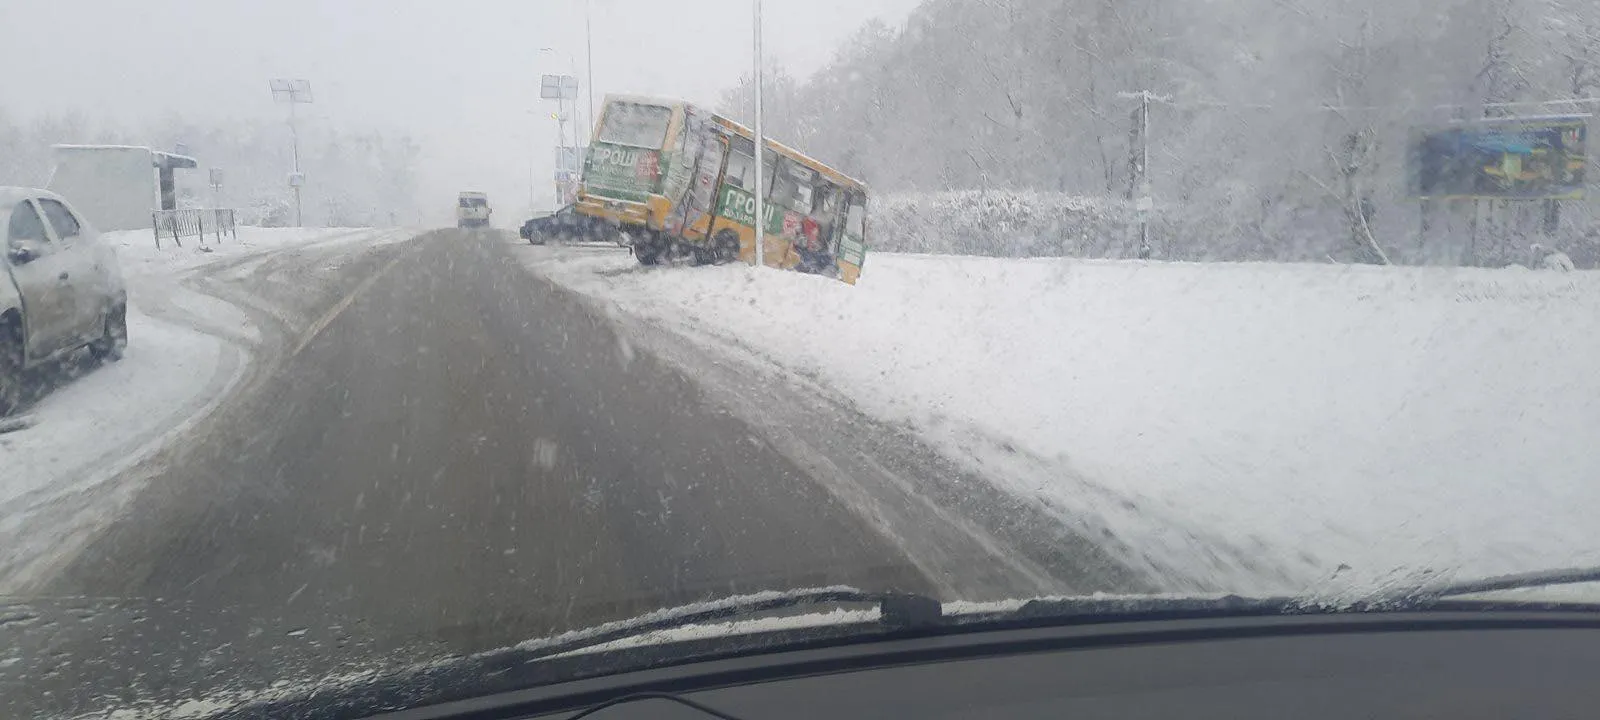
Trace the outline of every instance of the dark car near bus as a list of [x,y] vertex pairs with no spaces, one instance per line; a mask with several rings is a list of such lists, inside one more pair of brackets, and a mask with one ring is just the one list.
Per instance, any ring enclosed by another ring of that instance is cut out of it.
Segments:
[[618,232],[616,228],[604,220],[576,213],[573,205],[568,205],[553,213],[524,221],[519,232],[521,238],[533,244],[543,244],[552,240],[563,243],[578,242],[608,242],[616,240]]

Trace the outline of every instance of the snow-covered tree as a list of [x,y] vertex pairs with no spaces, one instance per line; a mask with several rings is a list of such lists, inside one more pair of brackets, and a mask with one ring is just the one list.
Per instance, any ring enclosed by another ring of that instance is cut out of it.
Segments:
[[[784,74],[769,78],[766,124],[779,137],[870,182],[878,193],[970,191],[1080,195],[1104,200],[1130,197],[1134,153],[1147,141],[1160,255],[1193,259],[1264,258],[1374,262],[1503,264],[1521,258],[1532,238],[1565,249],[1584,267],[1600,260],[1600,231],[1589,203],[1562,203],[1556,236],[1545,238],[1548,210],[1542,203],[1417,202],[1407,197],[1407,157],[1414,130],[1453,120],[1584,111],[1593,105],[1556,103],[1600,95],[1600,3],[1563,0],[925,0],[898,31],[877,23],[862,28],[821,72],[798,82]],[[1147,139],[1132,131],[1141,90],[1155,94]],[[729,94],[727,110],[747,107],[743,95]],[[1128,254],[1127,240],[1104,248],[1107,254]]]

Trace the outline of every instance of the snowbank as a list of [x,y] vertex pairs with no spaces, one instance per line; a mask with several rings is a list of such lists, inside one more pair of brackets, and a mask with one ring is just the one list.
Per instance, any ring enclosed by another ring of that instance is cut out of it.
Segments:
[[996,257],[1134,257],[1137,253],[1137,228],[1135,216],[1125,203],[1108,199],[1032,191],[974,190],[949,192],[888,194],[874,197],[871,212],[874,249],[898,252],[973,255]]
[[370,235],[371,229],[327,228],[267,228],[242,226],[237,229],[237,239],[232,235],[224,234],[221,243],[209,234],[202,243],[200,238],[188,237],[181,238],[183,246],[176,246],[170,236],[163,236],[160,248],[156,247],[153,233],[148,229],[105,233],[105,239],[116,247],[125,274],[131,278],[153,275],[170,275],[223,259],[289,247]]
[[823,383],[875,415],[911,425],[1013,492],[1040,499],[1070,520],[1105,532],[1113,548],[1167,578],[1173,587],[1255,592],[1363,586],[1433,570],[1478,575],[1599,562],[1600,446],[1592,441],[1600,412],[1600,273],[1272,264],[1177,264],[1043,259],[1014,260],[874,254],[857,288],[813,277],[736,267],[639,270],[625,257],[553,251],[536,265],[556,280],[695,337]]

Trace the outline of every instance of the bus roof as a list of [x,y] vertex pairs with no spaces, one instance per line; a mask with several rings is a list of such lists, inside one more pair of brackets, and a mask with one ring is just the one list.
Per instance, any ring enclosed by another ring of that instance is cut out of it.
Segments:
[[459,193],[460,197],[481,197],[485,198],[487,197],[486,193],[477,191],[463,191]]
[[[836,183],[865,191],[867,189],[865,183],[849,176],[797,150],[768,137],[765,141],[778,152],[821,174]],[[713,113],[716,122],[753,141],[755,133],[745,125],[721,115]]]
[[675,107],[685,104],[683,100],[639,95],[621,94],[606,94],[603,104],[609,104],[613,102],[624,102],[636,104],[669,107]]
[[[832,182],[866,192],[866,184],[839,171],[793,148],[767,137],[766,142],[777,152],[794,160],[826,177]],[[613,102],[621,102],[668,107],[679,107],[689,105],[686,101],[667,98],[622,94],[606,94],[604,103],[608,105]],[[711,117],[719,124],[753,141],[754,133],[750,128],[718,113],[710,112]]]

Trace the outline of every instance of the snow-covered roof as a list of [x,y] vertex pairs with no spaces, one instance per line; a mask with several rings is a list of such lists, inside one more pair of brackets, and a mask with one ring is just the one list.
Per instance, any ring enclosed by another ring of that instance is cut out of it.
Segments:
[[133,151],[150,153],[154,167],[190,169],[199,167],[197,159],[191,156],[154,150],[145,146],[119,145],[57,144],[51,146],[54,151],[81,152],[124,151]]
[[108,150],[136,150],[150,152],[152,148],[145,146],[119,145],[70,144],[55,144],[50,147],[55,150],[68,150],[72,151],[85,150],[89,151]]
[[198,167],[198,162],[196,158],[189,156],[159,151],[152,151],[155,161],[156,166],[169,168],[192,169]]
[[642,95],[620,94],[606,94],[605,103],[616,102],[623,102],[670,107],[686,104],[683,100]]
[[[1,206],[8,207],[30,196],[32,192],[27,188],[4,186],[0,186],[0,206]],[[5,208],[0,207],[0,211]]]
[[12,206],[24,199],[32,197],[40,197],[60,199],[59,195],[48,190],[15,186],[0,186],[0,212],[6,211]]

